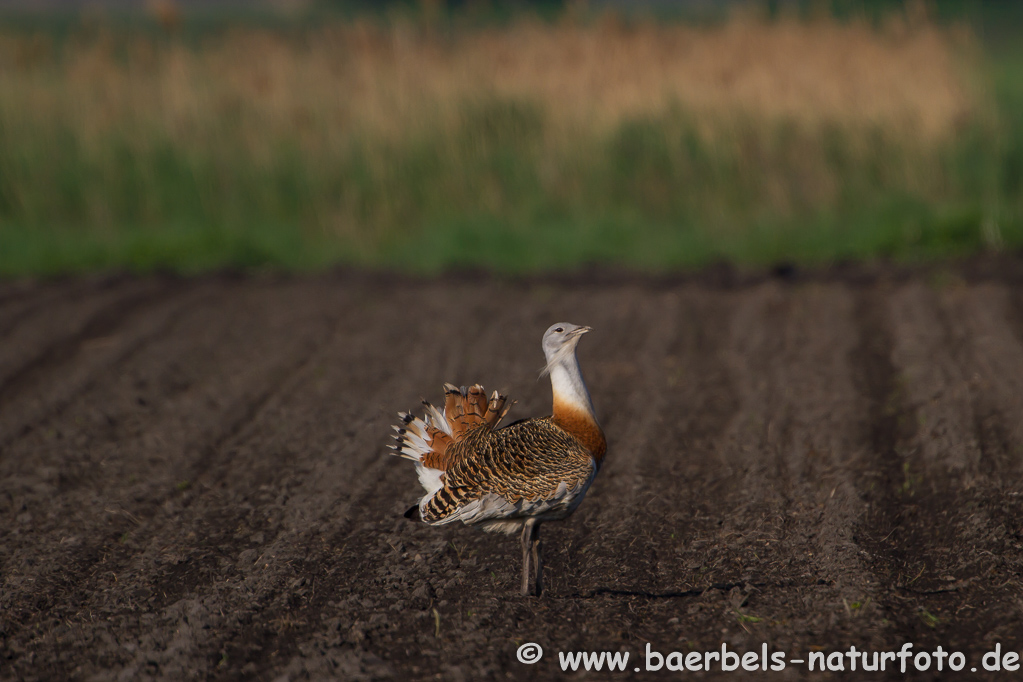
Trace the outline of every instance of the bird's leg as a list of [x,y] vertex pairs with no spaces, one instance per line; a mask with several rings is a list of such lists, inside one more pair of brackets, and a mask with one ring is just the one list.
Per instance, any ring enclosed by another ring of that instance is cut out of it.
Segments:
[[536,523],[532,535],[531,549],[533,562],[535,571],[535,594],[538,598],[542,592],[542,577],[543,569],[542,550],[540,538],[540,524]]
[[530,583],[529,579],[531,542],[533,530],[533,524],[528,519],[523,525],[521,538],[523,553],[523,568],[521,590],[522,596],[528,596],[530,592]]

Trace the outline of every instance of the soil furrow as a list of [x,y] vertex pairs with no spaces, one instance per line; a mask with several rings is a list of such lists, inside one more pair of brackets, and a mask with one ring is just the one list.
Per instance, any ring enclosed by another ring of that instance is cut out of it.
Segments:
[[50,307],[64,300],[79,300],[94,293],[89,287],[76,286],[68,282],[61,282],[26,287],[16,295],[12,292],[9,296],[0,296],[0,342],[4,341],[19,327],[33,316],[48,316]]
[[[638,301],[632,308],[635,317],[626,322],[634,333],[624,342],[609,346],[605,353],[613,352],[618,357],[610,369],[621,367],[629,374],[614,381],[608,409],[616,418],[608,425],[609,441],[615,452],[601,472],[601,477],[594,490],[601,492],[602,503],[595,515],[600,522],[612,522],[628,515],[629,504],[634,500],[642,481],[640,470],[649,461],[660,457],[651,442],[665,421],[668,395],[664,388],[664,362],[668,348],[676,343],[680,303],[677,294],[672,293],[633,295]],[[644,409],[627,420],[620,419],[621,405],[642,404]],[[606,377],[601,383],[610,383]]]
[[908,404],[914,409],[917,422],[918,458],[924,466],[952,474],[965,483],[977,476],[982,451],[974,433],[968,380],[955,360],[935,292],[918,284],[912,284],[895,292],[890,306],[895,339],[893,359],[904,383]]
[[[82,593],[101,596],[107,593],[124,555],[132,550],[128,541],[132,533],[145,533],[153,515],[172,513],[177,505],[187,503],[191,481],[185,478],[201,459],[211,454],[205,444],[218,441],[225,427],[231,430],[231,414],[244,414],[254,388],[265,383],[266,370],[251,360],[267,356],[260,336],[256,344],[237,354],[220,358],[208,367],[218,368],[211,376],[216,388],[205,377],[194,387],[183,387],[176,400],[162,406],[166,410],[156,422],[163,424],[164,436],[160,441],[150,440],[151,426],[132,439],[115,426],[113,440],[84,446],[93,453],[85,455],[91,463],[98,460],[103,471],[85,475],[91,483],[62,491],[61,504],[68,512],[97,518],[98,535],[62,539],[46,528],[53,522],[19,516],[22,541],[6,564],[15,571],[6,571],[5,582],[11,588],[19,584],[30,590],[48,585],[46,601],[56,606],[57,600]],[[291,328],[308,329],[308,324],[295,324],[318,316],[316,304],[284,303],[280,294],[268,292],[277,302],[269,319],[257,317],[264,298],[257,290],[241,318],[262,327],[267,324],[281,331]],[[31,547],[40,541],[63,545],[65,559],[51,562],[40,571],[30,560]],[[241,331],[232,325],[241,319],[228,317],[214,338],[220,339],[219,348],[229,352],[232,347],[225,338]],[[9,589],[4,596],[11,613],[27,614],[27,603],[17,598],[19,589]],[[195,406],[205,412],[207,425],[198,429],[180,429],[180,425],[196,417]],[[289,351],[301,349],[302,333],[275,348],[286,358]],[[141,448],[148,453],[142,468],[123,457]],[[24,490],[19,508],[38,507],[30,492]],[[215,404],[200,397],[213,389],[218,393]],[[158,357],[152,358],[161,364],[167,360],[156,346],[151,348]],[[105,490],[99,501],[96,484],[101,484]],[[50,607],[56,617],[63,609]],[[59,640],[60,628],[50,633]]]
[[[908,403],[904,378],[893,364],[894,344],[892,322],[889,316],[889,302],[894,290],[886,286],[859,294],[855,313],[859,328],[859,342],[851,357],[855,370],[855,379],[865,404],[863,429],[867,436],[869,446],[859,476],[859,490],[869,509],[855,529],[854,541],[859,546],[877,584],[870,597],[879,608],[880,615],[889,616],[902,606],[885,591],[896,589],[891,580],[890,565],[903,561],[906,554],[898,539],[892,539],[903,511],[903,496],[908,460],[917,426],[915,410]],[[865,612],[858,616],[879,618],[879,611]]]
[[982,467],[985,475],[1009,485],[1017,485],[1020,471],[1020,456],[1023,452],[1023,341],[1013,331],[1013,319],[1016,313],[1008,289],[987,283],[971,288],[954,288],[941,295],[943,324],[950,338],[954,356],[967,380],[973,411],[976,437],[981,451]]
[[32,374],[38,369],[64,360],[75,353],[79,346],[90,339],[105,336],[134,310],[171,293],[166,283],[155,280],[147,280],[134,287],[118,287],[85,298],[85,302],[65,301],[37,317],[36,324],[21,324],[16,326],[0,350],[0,395],[6,399],[18,392],[20,386],[31,381]]
[[124,317],[115,325],[103,330],[94,328],[87,338],[65,357],[38,365],[31,381],[23,380],[19,389],[11,390],[0,396],[0,408],[5,416],[0,428],[0,452],[10,446],[15,439],[25,436],[31,428],[47,423],[79,396],[89,391],[113,369],[125,364],[148,344],[167,334],[188,308],[196,304],[200,296],[209,295],[200,289],[182,287],[183,291],[123,311]]
[[[721,450],[724,461],[736,475],[722,491],[721,526],[708,539],[700,571],[728,581],[749,584],[731,595],[728,604],[742,627],[732,641],[750,645],[772,628],[749,624],[788,622],[798,631],[813,632],[836,646],[877,642],[879,617],[868,607],[875,591],[852,532],[867,509],[860,495],[861,476],[869,461],[869,433],[863,427],[864,401],[856,388],[851,360],[859,340],[854,297],[845,286],[815,285],[786,290],[768,283],[744,298],[734,320],[730,353],[735,383],[742,402]],[[759,589],[756,585],[769,582],[765,576],[781,569],[793,589]],[[811,598],[821,606],[811,618],[794,605]],[[772,643],[790,646],[784,637]],[[863,627],[873,617],[874,626]]]
[[957,329],[972,323],[959,312],[942,308],[940,293],[912,284],[897,290],[892,300],[893,359],[916,430],[902,454],[903,473],[897,490],[899,503],[886,542],[892,546],[879,572],[888,592],[893,628],[915,641],[953,646],[976,655],[984,645],[965,634],[983,629],[1009,647],[1019,642],[1021,614],[1015,604],[1021,597],[1019,529],[1022,518],[1016,492],[1008,488],[1001,458],[984,452],[981,428],[987,408],[970,387],[974,366]]

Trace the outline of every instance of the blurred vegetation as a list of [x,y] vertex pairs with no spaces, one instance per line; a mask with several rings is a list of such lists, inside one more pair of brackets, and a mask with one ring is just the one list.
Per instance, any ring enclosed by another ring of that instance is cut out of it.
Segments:
[[228,266],[311,269],[340,263],[431,271],[460,266],[520,271],[609,263],[644,269],[692,267],[723,260],[743,264],[884,258],[917,259],[1023,247],[1023,47],[1003,18],[988,26],[983,8],[958,13],[917,3],[866,11],[770,8],[709,21],[623,16],[571,7],[547,15],[458,12],[431,3],[373,14],[191,19],[172,4],[157,4],[141,22],[98,13],[47,23],[35,15],[12,19],[0,31],[0,274],[6,276],[117,268],[192,271]]

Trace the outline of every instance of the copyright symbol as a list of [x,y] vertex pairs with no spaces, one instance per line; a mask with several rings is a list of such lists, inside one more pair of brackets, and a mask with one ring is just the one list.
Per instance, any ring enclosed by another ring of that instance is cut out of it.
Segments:
[[538,662],[543,655],[543,651],[539,644],[535,643],[525,643],[518,648],[516,656],[519,662],[529,665]]

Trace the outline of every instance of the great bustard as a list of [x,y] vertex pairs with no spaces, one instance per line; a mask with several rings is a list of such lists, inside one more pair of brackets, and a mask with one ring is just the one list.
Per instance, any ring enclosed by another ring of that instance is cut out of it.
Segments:
[[525,419],[497,428],[509,408],[506,397],[494,391],[489,400],[480,384],[468,388],[445,384],[445,404],[443,413],[425,400],[426,414],[422,420],[409,413],[399,413],[403,424],[395,427],[397,444],[390,447],[401,456],[414,461],[426,495],[405,514],[434,526],[459,521],[491,531],[521,534],[523,556],[522,595],[530,594],[530,558],[533,564],[535,595],[542,592],[542,561],[539,531],[541,522],[566,518],[581,503],[606,453],[606,440],[596,417],[575,353],[578,341],[591,328],[558,322],[545,331],[542,342],[553,390],[553,413],[550,417]]

